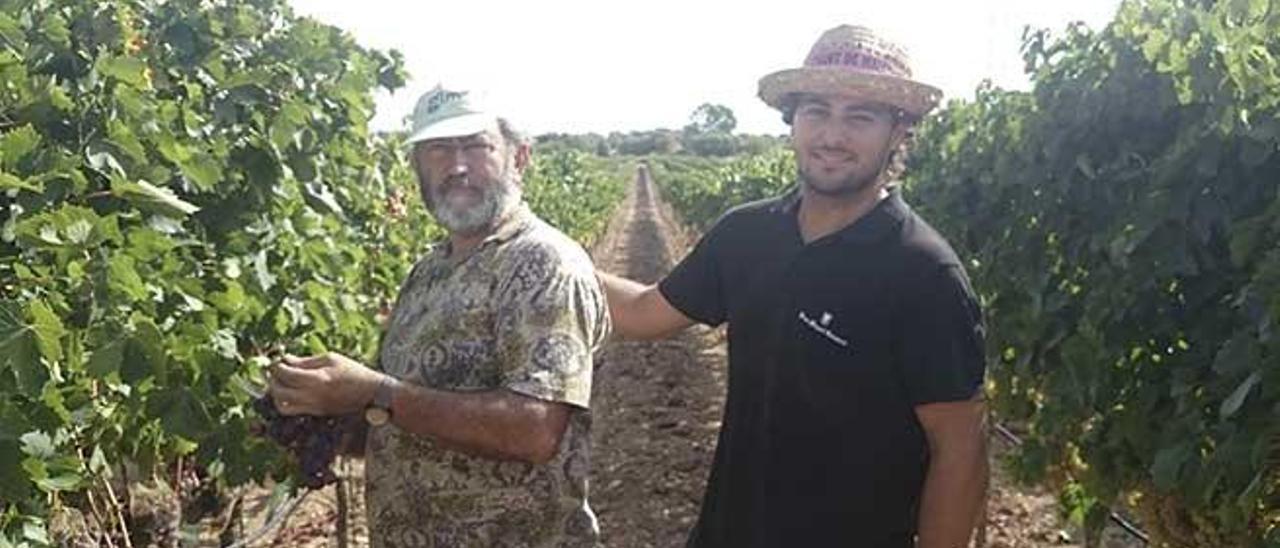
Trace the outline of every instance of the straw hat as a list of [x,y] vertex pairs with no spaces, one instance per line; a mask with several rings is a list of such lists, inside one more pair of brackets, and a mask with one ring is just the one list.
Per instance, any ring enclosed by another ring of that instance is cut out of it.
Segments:
[[877,35],[871,30],[860,26],[842,25],[825,32],[812,47],[801,68],[782,70],[763,77],[759,83],[759,97],[770,106],[782,110],[790,94],[801,93],[853,96],[898,107],[907,113],[920,117],[932,110],[940,101],[943,93],[936,87],[913,80],[909,56],[901,47]]

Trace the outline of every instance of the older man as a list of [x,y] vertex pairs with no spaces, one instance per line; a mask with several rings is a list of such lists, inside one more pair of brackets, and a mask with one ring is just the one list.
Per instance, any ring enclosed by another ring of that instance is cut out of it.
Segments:
[[623,335],[640,338],[663,336],[694,323],[729,324],[729,385],[725,415],[701,513],[688,545],[701,548],[842,546],[862,548],[966,548],[983,499],[987,476],[981,391],[984,368],[982,319],[961,263],[947,242],[905,204],[896,185],[910,128],[937,103],[939,90],[912,79],[906,54],[899,47],[862,27],[840,26],[822,35],[800,68],[773,73],[760,81],[760,96],[788,122],[799,171],[797,186],[779,198],[741,206],[727,213],[659,285],[647,287],[604,274],[615,328]]
[[595,546],[600,531],[587,501],[592,355],[608,334],[609,320],[601,288],[587,254],[580,246],[536,217],[521,200],[521,174],[530,163],[530,147],[505,120],[481,109],[467,92],[435,88],[418,100],[409,141],[423,201],[449,236],[416,265],[404,283],[381,346],[378,372],[337,354],[287,359],[274,370],[270,390],[282,413],[336,415],[363,412],[367,422],[366,475],[369,528],[373,547]]

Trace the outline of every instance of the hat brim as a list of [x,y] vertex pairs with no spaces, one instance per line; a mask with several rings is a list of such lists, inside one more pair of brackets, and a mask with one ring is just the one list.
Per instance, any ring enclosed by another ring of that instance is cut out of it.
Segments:
[[941,90],[933,86],[912,80],[893,76],[853,71],[848,69],[835,67],[811,67],[783,70],[767,75],[760,80],[758,95],[767,104],[781,111],[788,96],[795,93],[805,93],[857,97],[898,107],[915,116],[923,116],[938,105],[942,97]]
[[498,130],[497,118],[493,114],[477,113],[472,113],[449,118],[421,129],[407,137],[405,144],[412,145],[426,140],[468,136],[478,134],[490,130]]

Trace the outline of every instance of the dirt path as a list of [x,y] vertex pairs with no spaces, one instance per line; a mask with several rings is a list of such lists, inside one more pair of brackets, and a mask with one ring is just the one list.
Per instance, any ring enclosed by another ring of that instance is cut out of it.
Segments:
[[[595,411],[592,504],[599,514],[606,547],[681,547],[697,515],[720,424],[724,398],[724,350],[717,333],[696,327],[674,338],[657,342],[612,341],[606,348],[593,393]],[[659,207],[651,182],[640,177],[605,239],[596,249],[599,268],[645,283],[657,282],[683,254],[686,246],[665,210]]]
[[[600,519],[606,548],[681,547],[696,518],[721,421],[725,389],[725,349],[723,331],[696,327],[672,339],[656,342],[610,341],[598,362],[594,391],[593,467],[590,500]],[[601,269],[646,283],[657,282],[685,252],[689,243],[651,181],[640,175],[593,254]],[[1061,523],[1054,498],[1041,490],[1015,486],[999,461],[1008,450],[1003,441],[993,439],[992,491],[987,511],[986,548],[1080,547],[1080,530]],[[312,494],[278,536],[254,546],[295,547],[339,546],[337,498],[333,487]],[[349,468],[350,525],[346,546],[367,546],[362,510],[361,469],[357,462]],[[1115,531],[1110,531],[1103,548],[1137,548],[1140,544]]]

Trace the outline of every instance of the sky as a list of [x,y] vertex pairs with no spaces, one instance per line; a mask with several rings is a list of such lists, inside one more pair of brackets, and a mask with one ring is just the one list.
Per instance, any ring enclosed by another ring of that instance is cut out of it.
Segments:
[[1026,26],[1059,32],[1076,20],[1098,29],[1112,19],[1120,0],[928,0],[842,1],[796,0],[757,2],[722,0],[657,0],[620,2],[609,0],[440,1],[436,0],[289,0],[296,12],[348,30],[365,47],[401,50],[411,79],[406,87],[394,93],[379,92],[372,126],[377,130],[400,129],[419,95],[437,84],[483,93],[490,105],[529,133],[601,133],[683,127],[699,104],[716,102],[734,110],[740,132],[782,134],[788,130],[777,113],[755,98],[759,78],[771,72],[798,66],[822,31],[844,23],[865,25],[905,46],[912,56],[916,78],[940,87],[948,98],[971,98],[980,81],[988,78],[1003,88],[1027,88],[1020,51],[1022,33]]

